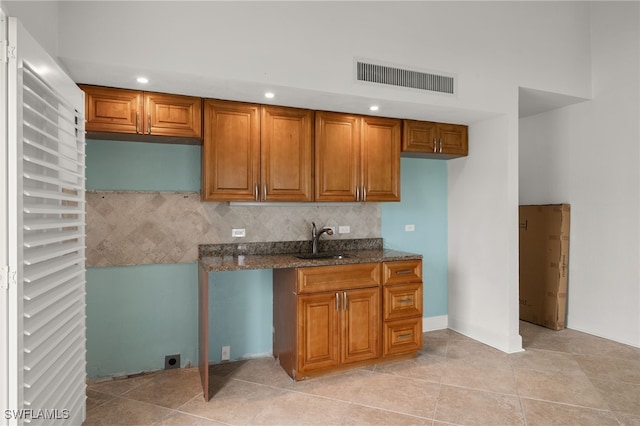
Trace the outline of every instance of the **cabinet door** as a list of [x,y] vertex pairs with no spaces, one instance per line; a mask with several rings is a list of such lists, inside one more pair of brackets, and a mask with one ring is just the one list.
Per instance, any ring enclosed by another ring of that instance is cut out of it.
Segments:
[[436,151],[437,123],[432,122],[409,120],[403,120],[402,152],[431,153],[435,153]]
[[378,287],[365,289],[341,292],[343,298],[342,347],[342,363],[348,363],[378,358],[380,351],[380,339],[379,341],[381,318],[379,310],[380,300],[379,296],[380,292]]
[[359,185],[360,155],[360,118],[356,116],[327,112],[316,112],[315,168],[315,201],[356,201],[356,192]]
[[446,124],[440,123],[438,126],[438,138],[440,139],[442,147],[442,154],[454,155],[459,156],[464,156],[468,155],[468,135],[467,137],[468,130],[467,126],[451,124]]
[[206,201],[250,201],[258,199],[260,139],[259,105],[234,102],[205,100],[204,129],[202,179],[203,185],[202,198]]
[[143,93],[139,91],[92,86],[81,85],[79,86],[85,93],[85,101],[86,131],[127,133],[131,134],[142,133],[142,127]]
[[314,113],[310,110],[270,106],[262,106],[261,127],[261,199],[265,201],[313,201],[312,177],[313,137],[313,123]]
[[340,310],[340,293],[331,292],[298,296],[297,320],[298,328],[298,365],[300,372],[306,372],[317,369],[335,366],[340,363]]
[[361,201],[400,201],[400,154],[401,132],[401,120],[366,116],[362,118],[362,138]]
[[144,111],[143,129],[144,134],[179,137],[202,138],[202,102],[201,98],[187,96],[145,92],[144,95],[145,106]]

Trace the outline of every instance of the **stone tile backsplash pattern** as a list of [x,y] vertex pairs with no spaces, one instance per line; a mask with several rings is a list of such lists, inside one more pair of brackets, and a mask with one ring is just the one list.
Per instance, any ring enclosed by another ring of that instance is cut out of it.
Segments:
[[[381,211],[378,203],[335,205],[317,205],[303,204],[288,206],[232,206],[223,202],[201,202],[199,193],[191,192],[86,191],[87,208],[87,252],[87,267],[118,266],[165,263],[190,263],[198,261],[198,244],[209,244],[311,240],[311,222],[315,221],[318,227],[349,225],[351,233],[321,237],[327,239],[379,238],[381,234]],[[231,238],[231,228],[246,228],[246,238]]]

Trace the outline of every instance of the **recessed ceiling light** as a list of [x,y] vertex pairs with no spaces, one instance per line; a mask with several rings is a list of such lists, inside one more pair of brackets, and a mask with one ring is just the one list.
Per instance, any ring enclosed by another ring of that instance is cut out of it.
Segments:
[[137,80],[138,84],[139,83],[145,84],[149,82],[148,78],[144,77],[138,77]]
[[275,94],[272,92],[266,92],[265,95],[265,97],[269,99],[274,98]]
[[373,105],[368,108],[372,111],[377,111],[379,110],[379,106],[375,105]]

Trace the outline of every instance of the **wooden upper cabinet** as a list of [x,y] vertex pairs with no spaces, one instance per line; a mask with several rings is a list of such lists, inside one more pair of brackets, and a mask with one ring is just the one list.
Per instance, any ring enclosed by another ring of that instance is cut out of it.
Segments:
[[400,157],[401,121],[397,119],[350,115],[328,112],[316,112],[316,201],[400,201]]
[[360,122],[360,117],[356,116],[329,112],[317,111],[315,122],[315,201],[356,201],[359,195],[360,161],[361,156],[360,147],[361,143],[360,138],[361,127]]
[[313,111],[309,110],[216,100],[205,100],[204,112],[203,181],[202,200],[210,201],[313,201],[312,165],[313,161]]
[[261,189],[260,200],[265,201],[313,201],[313,134],[314,114],[312,110],[272,106],[261,106]]
[[86,132],[91,132],[154,136],[165,136],[179,138],[202,138],[202,99],[195,97],[120,89],[86,85],[79,85],[85,93]]
[[146,121],[143,126],[143,133],[154,135],[202,138],[202,99],[188,96],[144,92],[145,109],[144,107]]
[[227,101],[205,100],[204,107],[204,137],[202,155],[202,199],[206,201],[258,201],[259,193],[260,126],[260,105]]
[[141,116],[143,108],[143,93],[139,91],[92,86],[81,85],[79,86],[85,93],[86,132],[87,131],[126,133],[134,134],[142,132]]
[[364,116],[362,120],[362,144],[361,201],[400,201],[400,168],[401,120],[395,119]]
[[402,150],[403,156],[412,157],[449,159],[468,155],[468,127],[463,125],[430,122],[410,120],[403,120],[403,127]]

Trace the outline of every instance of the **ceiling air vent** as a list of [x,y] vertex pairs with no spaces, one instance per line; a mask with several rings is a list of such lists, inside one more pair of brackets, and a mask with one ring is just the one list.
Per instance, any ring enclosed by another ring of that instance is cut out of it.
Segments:
[[390,85],[449,94],[455,94],[455,79],[451,76],[423,72],[385,65],[356,61],[356,76],[357,80],[367,82]]

